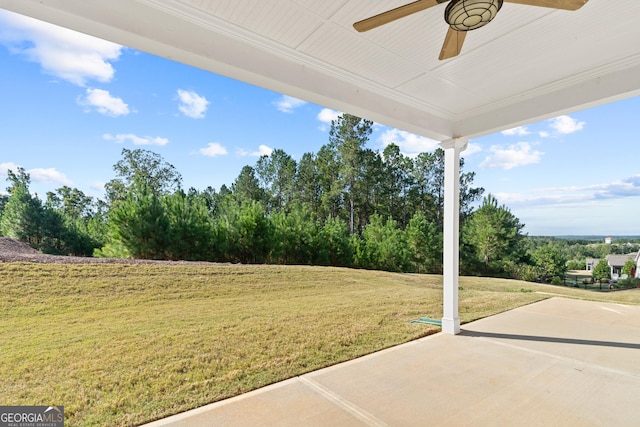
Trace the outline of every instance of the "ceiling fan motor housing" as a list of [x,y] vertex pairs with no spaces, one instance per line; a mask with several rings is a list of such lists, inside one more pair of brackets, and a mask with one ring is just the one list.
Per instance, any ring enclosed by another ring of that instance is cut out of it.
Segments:
[[470,31],[481,27],[489,23],[496,15],[502,6],[504,0],[451,0],[445,10],[445,19],[452,29],[459,31]]

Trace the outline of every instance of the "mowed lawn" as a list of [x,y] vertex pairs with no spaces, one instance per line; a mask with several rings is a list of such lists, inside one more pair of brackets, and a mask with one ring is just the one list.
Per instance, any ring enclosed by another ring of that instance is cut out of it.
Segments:
[[[442,276],[403,274],[335,268],[294,266],[226,266],[199,264],[161,265],[0,263],[0,405],[64,405],[66,425],[135,425],[164,417],[439,331],[438,327],[409,323],[413,318],[442,316]],[[603,294],[508,280],[480,278],[460,278],[460,315],[463,323],[544,299],[555,293],[572,297],[640,304],[640,292],[630,291]]]

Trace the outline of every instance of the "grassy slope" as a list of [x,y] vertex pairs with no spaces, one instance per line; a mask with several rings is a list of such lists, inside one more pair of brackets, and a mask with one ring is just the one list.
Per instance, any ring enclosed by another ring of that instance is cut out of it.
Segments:
[[[331,268],[309,267],[174,265],[84,265],[0,263],[0,405],[64,405],[68,425],[132,425],[163,417],[439,331],[435,327],[408,323],[421,316],[440,318],[442,314],[441,277]],[[460,315],[463,323],[546,298],[547,294],[520,291],[525,290],[552,292],[566,296],[640,304],[640,292],[602,294],[499,279],[461,278]]]

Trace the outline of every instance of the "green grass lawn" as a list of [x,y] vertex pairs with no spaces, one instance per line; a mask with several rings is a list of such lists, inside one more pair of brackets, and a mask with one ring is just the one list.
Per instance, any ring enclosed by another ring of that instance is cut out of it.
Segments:
[[[134,425],[164,417],[436,332],[440,329],[408,321],[425,316],[439,319],[442,315],[442,277],[320,267],[276,266],[151,265],[91,264],[87,265],[0,263],[0,405],[64,405],[67,425]],[[460,316],[463,323],[547,298],[550,293],[571,297],[640,304],[640,292],[629,291],[604,294],[500,279],[460,278]]]

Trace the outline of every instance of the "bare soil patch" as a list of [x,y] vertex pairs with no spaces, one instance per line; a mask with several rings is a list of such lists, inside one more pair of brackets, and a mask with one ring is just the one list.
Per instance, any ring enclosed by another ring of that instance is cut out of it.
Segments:
[[22,262],[45,263],[74,264],[197,264],[220,265],[230,265],[226,263],[217,263],[193,261],[172,261],[150,260],[103,258],[69,256],[51,255],[42,253],[33,248],[28,244],[12,238],[4,237],[0,237],[0,262]]
[[19,240],[6,237],[0,237],[0,252],[11,252],[19,254],[29,254],[38,253],[35,249],[31,248],[28,244],[20,241]]

